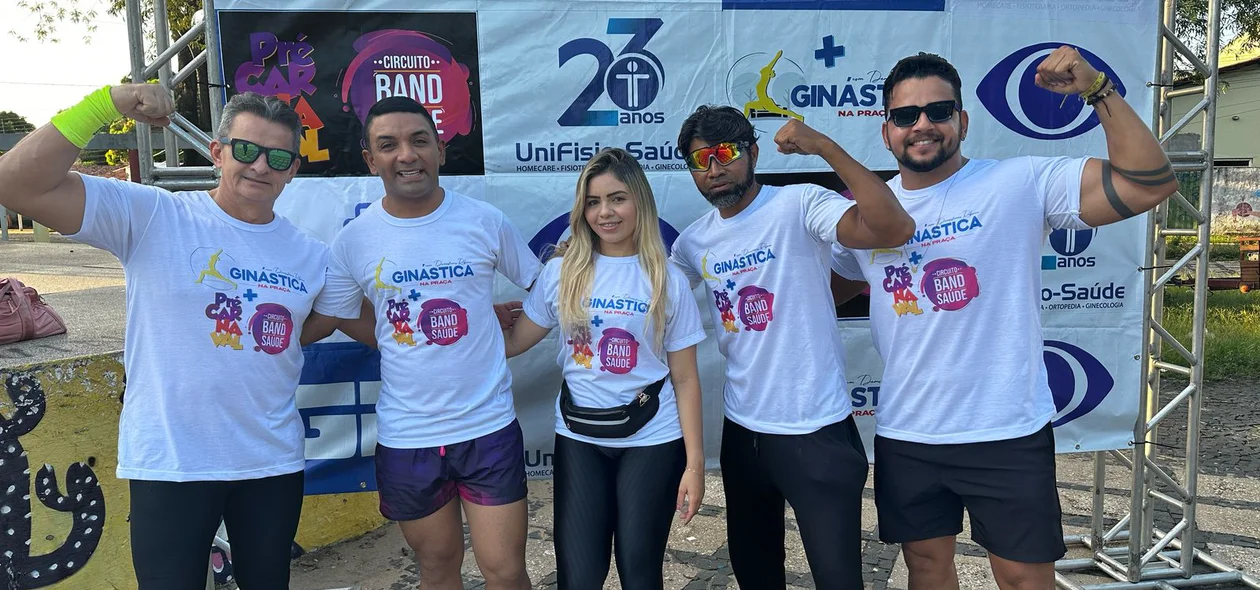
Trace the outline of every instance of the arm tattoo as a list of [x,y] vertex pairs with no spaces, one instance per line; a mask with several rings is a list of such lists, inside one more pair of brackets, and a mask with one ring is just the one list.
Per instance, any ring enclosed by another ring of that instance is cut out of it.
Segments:
[[1159,186],[1176,180],[1175,174],[1172,172],[1170,164],[1165,163],[1162,167],[1151,170],[1128,170],[1112,166],[1115,172],[1132,183],[1147,186]]
[[1102,160],[1102,187],[1105,195],[1109,203],[1116,212],[1120,215],[1121,219],[1128,219],[1136,215],[1121,199],[1112,183],[1112,166],[1108,160]]

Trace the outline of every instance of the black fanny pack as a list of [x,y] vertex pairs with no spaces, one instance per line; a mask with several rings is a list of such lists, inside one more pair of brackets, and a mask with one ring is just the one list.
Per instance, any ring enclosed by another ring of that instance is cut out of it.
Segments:
[[626,438],[637,432],[656,415],[659,408],[659,394],[668,375],[638,393],[630,403],[612,408],[591,408],[578,406],[573,403],[567,383],[562,381],[560,397],[560,412],[565,424],[569,430],[576,434],[597,438]]

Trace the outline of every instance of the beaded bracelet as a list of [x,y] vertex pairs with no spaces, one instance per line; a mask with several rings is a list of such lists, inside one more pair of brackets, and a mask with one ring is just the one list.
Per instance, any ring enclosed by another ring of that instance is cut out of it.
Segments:
[[1085,99],[1086,105],[1092,106],[1100,102],[1109,96],[1115,91],[1115,85],[1110,85],[1109,87],[1102,91],[1092,95]]

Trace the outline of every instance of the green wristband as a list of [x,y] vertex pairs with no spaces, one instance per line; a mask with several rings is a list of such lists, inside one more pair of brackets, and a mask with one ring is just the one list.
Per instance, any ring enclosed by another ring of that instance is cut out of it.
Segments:
[[110,94],[111,86],[106,86],[87,96],[78,104],[55,115],[51,120],[52,125],[56,128],[73,144],[82,149],[86,147],[98,129],[122,117],[113,102]]

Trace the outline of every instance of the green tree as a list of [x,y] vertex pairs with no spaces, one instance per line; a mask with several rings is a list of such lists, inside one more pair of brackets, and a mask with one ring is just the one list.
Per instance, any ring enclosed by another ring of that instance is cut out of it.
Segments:
[[[0,111],[0,133],[27,133],[34,131],[35,127],[22,116],[10,111]],[[0,155],[3,155],[4,151],[0,149]]]
[[[1260,0],[1222,0],[1222,37],[1220,45],[1224,47],[1228,42],[1236,38],[1246,36],[1248,49],[1260,44]],[[1191,48],[1202,47],[1206,44],[1208,0],[1179,0],[1176,27],[1179,36],[1186,40]]]
[[[57,25],[67,22],[86,26],[88,35],[86,39],[90,41],[90,36],[97,28],[93,21],[98,14],[94,6],[98,0],[18,0],[17,6],[30,12],[36,19],[35,28],[28,33],[38,41],[56,43],[60,41],[56,33]],[[22,41],[29,41],[29,37],[15,30],[10,30],[9,34]]]
[[[58,43],[57,26],[64,23],[72,23],[86,26],[89,35],[96,29],[92,23],[102,11],[115,16],[126,14],[126,0],[19,0],[18,6],[26,9],[35,17],[36,25],[30,35],[40,42]],[[177,111],[204,129],[208,128],[211,120],[207,89],[209,82],[206,66],[202,65],[195,75],[189,77],[174,90]],[[202,0],[166,0],[168,21],[172,42],[192,29],[195,15],[202,7]],[[204,41],[197,39],[178,54],[176,62],[172,64],[173,72],[191,62],[197,53],[204,49]],[[139,0],[143,22],[148,23],[153,21],[153,0]],[[183,161],[188,165],[210,164],[193,150],[185,150]],[[152,49],[152,27],[146,27],[151,41],[145,45]],[[11,35],[24,40],[28,39],[10,30]],[[151,52],[146,57],[151,60],[157,55]]]
[[[108,128],[108,133],[113,134],[124,134],[133,132],[135,128],[135,124],[134,120],[123,118],[112,123]],[[119,166],[128,162],[128,150],[120,149],[108,150],[105,155],[105,159],[106,163],[112,166]]]
[[35,130],[35,126],[28,121],[22,116],[10,111],[0,111],[0,133],[28,133]]

